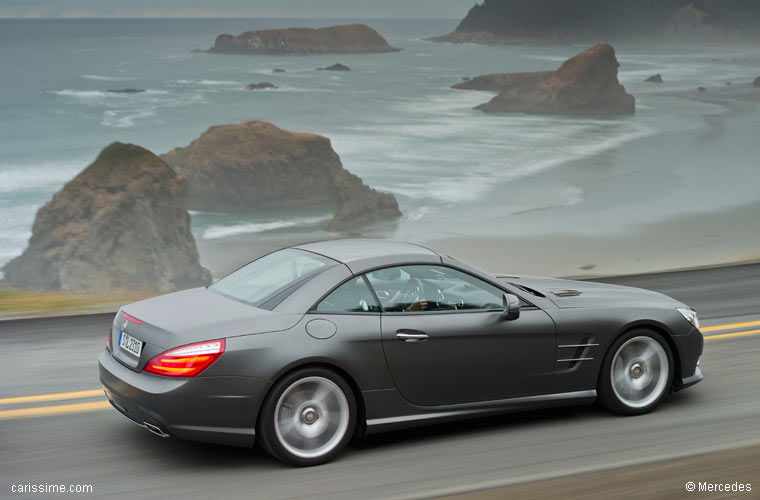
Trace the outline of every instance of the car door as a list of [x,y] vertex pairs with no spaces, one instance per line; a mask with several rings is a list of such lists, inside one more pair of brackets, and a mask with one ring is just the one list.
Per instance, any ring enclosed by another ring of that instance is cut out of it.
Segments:
[[367,273],[367,277],[383,307],[381,318],[382,340],[386,360],[395,385],[405,399],[416,405],[431,406],[488,401],[547,394],[550,387],[554,364],[556,331],[553,321],[541,310],[533,306],[523,307],[519,319],[508,321],[502,309],[502,289],[465,272],[444,266],[426,264],[393,267]]

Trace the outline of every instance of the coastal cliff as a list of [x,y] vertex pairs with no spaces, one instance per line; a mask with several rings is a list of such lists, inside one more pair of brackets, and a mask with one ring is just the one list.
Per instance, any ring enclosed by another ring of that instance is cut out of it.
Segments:
[[392,47],[377,31],[363,24],[350,24],[315,29],[309,28],[293,28],[249,31],[236,36],[224,34],[217,37],[213,46],[209,49],[209,53],[242,54],[313,54],[336,53],[373,53],[394,52],[400,50]]
[[[401,215],[393,195],[378,192],[367,186],[358,178],[344,169],[328,138],[314,134],[286,131],[264,121],[249,121],[238,124],[212,127],[186,147],[174,149],[162,157],[175,171],[189,182],[188,206],[192,209],[216,212],[250,212],[262,208],[311,208],[329,205],[337,205],[336,217],[330,222],[330,228],[336,230],[352,229],[380,220],[397,218]],[[366,209],[361,217],[345,215],[358,212],[350,207],[360,205]]]
[[635,41],[658,39],[755,39],[760,37],[760,3],[755,0],[565,0],[485,0],[471,8],[454,32],[430,39],[437,42],[495,44],[614,41],[618,40]]
[[535,114],[549,114],[603,116],[629,114],[635,113],[635,100],[619,82],[617,76],[619,64],[616,58],[614,50],[609,44],[600,44],[565,61],[559,69],[551,74],[548,78],[543,79],[544,73],[530,73],[535,77],[524,79],[525,84],[512,86],[503,90],[490,101],[475,108],[487,112],[515,112]]
[[28,247],[22,255],[12,260],[3,268],[5,279],[10,285],[25,288],[72,291],[103,291],[123,289],[162,292],[208,284],[211,280],[210,272],[200,266],[198,253],[190,229],[190,217],[185,208],[186,184],[165,162],[149,151],[135,145],[116,142],[103,149],[94,162],[61,189],[37,213]]

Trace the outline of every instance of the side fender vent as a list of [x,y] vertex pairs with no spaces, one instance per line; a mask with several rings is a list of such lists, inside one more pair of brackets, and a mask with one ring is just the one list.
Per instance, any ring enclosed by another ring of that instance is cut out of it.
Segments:
[[[568,372],[573,371],[586,361],[593,361],[594,357],[590,354],[593,348],[600,346],[594,342],[594,337],[586,337],[576,344],[571,344],[557,345],[557,352],[558,354],[557,363],[568,363],[566,370]],[[572,355],[568,354],[572,351]]]

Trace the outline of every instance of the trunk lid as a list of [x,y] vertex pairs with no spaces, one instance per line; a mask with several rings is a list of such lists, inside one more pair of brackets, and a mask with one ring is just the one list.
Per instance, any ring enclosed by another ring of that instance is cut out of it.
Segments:
[[[133,370],[140,372],[149,359],[170,349],[192,343],[222,338],[285,330],[297,324],[302,315],[268,311],[227,298],[202,287],[168,294],[133,303],[123,307],[114,319],[111,332],[114,357]],[[122,332],[142,342],[143,346],[139,359],[119,346]]]

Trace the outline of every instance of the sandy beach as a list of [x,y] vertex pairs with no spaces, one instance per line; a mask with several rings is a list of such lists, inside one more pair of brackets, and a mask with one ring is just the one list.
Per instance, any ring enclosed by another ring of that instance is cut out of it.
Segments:
[[425,244],[472,263],[490,272],[569,277],[588,277],[630,274],[760,260],[760,202],[713,214],[700,214],[678,217],[660,223],[642,226],[625,234],[613,236],[588,236],[573,234],[563,234],[518,238],[483,238],[430,240]]
[[[632,231],[617,235],[593,236],[565,233],[528,237],[464,237],[416,240],[417,242],[459,258],[490,272],[565,277],[588,277],[638,273],[760,260],[760,202],[712,214],[696,214],[672,218],[664,222],[641,226]],[[202,265],[210,269],[216,278],[261,255],[282,247],[319,239],[319,234],[295,232],[272,232],[268,234],[243,235],[232,238],[198,241]],[[382,232],[357,235],[363,237],[386,237]]]

